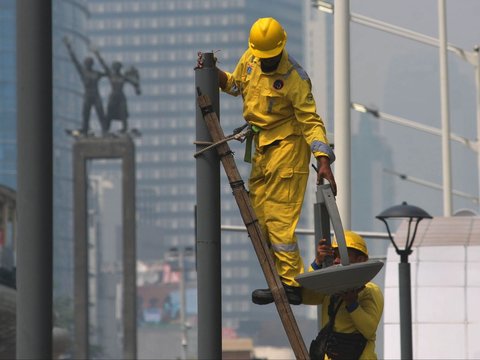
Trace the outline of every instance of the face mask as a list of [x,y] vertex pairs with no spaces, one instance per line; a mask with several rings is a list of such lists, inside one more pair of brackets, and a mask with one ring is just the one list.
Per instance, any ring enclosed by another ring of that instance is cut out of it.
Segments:
[[280,54],[274,57],[268,58],[264,58],[260,59],[262,71],[267,72],[271,72],[277,69],[278,66],[282,56],[282,52]]

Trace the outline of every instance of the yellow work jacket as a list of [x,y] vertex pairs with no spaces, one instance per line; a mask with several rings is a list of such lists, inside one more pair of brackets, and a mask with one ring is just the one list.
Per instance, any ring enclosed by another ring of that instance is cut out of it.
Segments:
[[[341,304],[334,322],[334,331],[338,332],[347,333],[360,332],[367,340],[366,346],[359,360],[373,360],[378,358],[375,351],[376,333],[383,312],[384,302],[384,298],[379,286],[369,281],[358,295],[358,307],[350,313],[347,309],[345,305]],[[316,305],[322,304],[322,328],[326,325],[329,319],[328,312],[328,307],[331,297],[327,296],[308,290],[304,289],[303,294],[303,304]],[[324,357],[328,360],[328,355]],[[309,271],[312,271],[311,266]]]
[[311,83],[307,74],[299,64],[284,50],[280,63],[275,71],[268,73],[263,72],[261,68],[260,59],[254,56],[248,49],[240,59],[233,73],[226,72],[227,76],[227,83],[223,91],[235,96],[242,95],[243,101],[243,116],[248,123],[260,129],[257,142],[260,147],[266,146],[277,140],[281,140],[291,135],[303,135],[315,157],[327,155],[332,163],[335,157],[329,145],[323,121],[317,113],[315,101],[311,92]]

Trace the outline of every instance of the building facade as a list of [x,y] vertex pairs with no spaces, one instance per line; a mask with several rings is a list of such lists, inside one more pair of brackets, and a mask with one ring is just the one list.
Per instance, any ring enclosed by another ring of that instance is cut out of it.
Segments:
[[16,20],[15,22],[16,11],[15,0],[4,0],[0,4],[0,97],[0,184],[12,188],[16,188],[16,76]]

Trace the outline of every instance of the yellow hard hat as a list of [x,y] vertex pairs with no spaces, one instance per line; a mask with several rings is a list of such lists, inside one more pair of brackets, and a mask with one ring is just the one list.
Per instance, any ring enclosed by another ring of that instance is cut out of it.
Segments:
[[[361,236],[356,233],[352,231],[346,230],[345,232],[344,230],[345,240],[347,248],[353,248],[359,251],[368,256],[368,251],[367,246],[365,241]],[[338,245],[335,239],[333,239],[332,244],[332,248],[338,248]]]
[[269,17],[267,18],[259,18],[251,27],[249,39],[249,46],[254,56],[261,58],[270,58],[276,56],[281,53],[285,46],[287,39],[287,34],[279,22],[273,18]]

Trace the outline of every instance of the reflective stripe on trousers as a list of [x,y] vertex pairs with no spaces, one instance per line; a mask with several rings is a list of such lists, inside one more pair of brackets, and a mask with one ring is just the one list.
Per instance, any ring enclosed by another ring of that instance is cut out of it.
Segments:
[[276,268],[281,279],[284,284],[294,286],[300,286],[293,278],[305,271],[297,243],[295,231],[300,215],[309,174],[309,164],[311,156],[310,148],[302,136],[292,135],[272,146],[267,146],[265,150],[257,147],[252,160],[252,168],[249,183],[250,198],[261,227],[271,248]]

